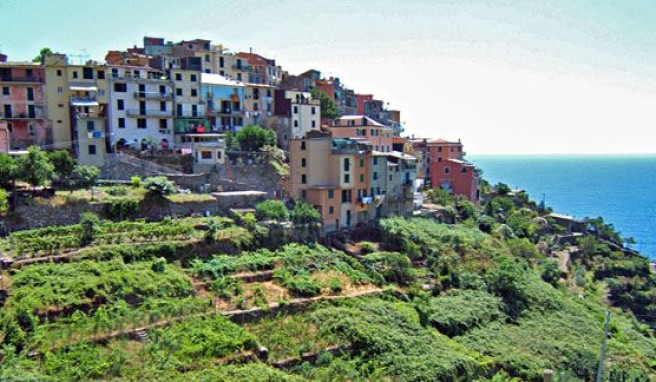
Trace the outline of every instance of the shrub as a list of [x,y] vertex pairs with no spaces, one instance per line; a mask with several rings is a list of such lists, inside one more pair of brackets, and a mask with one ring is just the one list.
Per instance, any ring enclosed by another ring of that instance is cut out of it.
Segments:
[[557,285],[561,275],[561,272],[559,268],[559,264],[557,260],[553,259],[546,259],[542,264],[541,278],[545,281],[555,286]]
[[139,175],[135,175],[131,177],[131,186],[134,188],[139,188],[141,185],[141,178]]
[[162,273],[165,271],[166,267],[166,261],[165,259],[160,257],[154,260],[151,266],[151,270],[154,272],[158,273]]
[[343,285],[342,281],[338,278],[334,278],[330,280],[329,287],[332,292],[336,293],[340,293],[343,289]]
[[93,214],[94,213],[84,212],[80,223],[81,229],[79,236],[80,246],[85,246],[90,244],[93,240],[98,229],[97,227],[100,222],[100,220],[97,215]]
[[6,190],[0,188],[0,213],[2,212],[6,212],[8,208],[8,196]]
[[114,186],[109,189],[108,193],[113,196],[125,196],[129,193],[127,187],[120,185],[116,186]]
[[150,177],[145,180],[145,186],[148,191],[148,195],[155,197],[164,197],[168,195],[172,194],[176,191],[174,183],[164,176],[157,176],[155,177]]
[[280,221],[284,221],[289,219],[289,211],[286,206],[285,203],[279,200],[268,200],[261,202],[256,205],[256,214],[258,218],[262,220],[269,219]]
[[314,280],[308,275],[297,275],[295,276],[286,278],[283,283],[285,287],[289,289],[291,293],[303,297],[312,297],[320,294],[321,290],[321,286]]

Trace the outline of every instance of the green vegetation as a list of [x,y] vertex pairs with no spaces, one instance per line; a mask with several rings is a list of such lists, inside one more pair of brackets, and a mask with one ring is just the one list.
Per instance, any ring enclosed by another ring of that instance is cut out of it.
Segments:
[[320,100],[321,106],[321,118],[328,118],[333,119],[337,118],[339,114],[338,114],[336,106],[333,100],[321,89],[316,88],[312,90],[311,95],[314,100]]
[[175,185],[174,183],[164,176],[157,176],[155,177],[149,177],[144,181],[144,185],[147,191],[147,195],[153,197],[158,198],[162,198],[166,196],[170,195],[176,192]]
[[[16,232],[0,244],[3,254],[18,261],[1,275],[3,306],[0,312],[0,380],[147,380],[360,381],[371,380],[434,381],[541,381],[544,369],[553,369],[557,380],[595,380],[606,309],[612,313],[604,378],[609,381],[650,381],[656,376],[656,324],[656,281],[648,260],[622,246],[624,239],[603,219],[588,219],[579,236],[571,236],[550,217],[548,207],[531,202],[527,195],[500,185],[486,188],[489,193],[480,208],[461,198],[439,191],[430,192],[431,201],[444,207],[437,218],[386,218],[361,241],[335,236],[333,244],[344,251],[316,244],[320,217],[312,205],[296,201],[291,211],[281,201],[259,203],[255,213],[236,213],[233,217],[167,219],[157,222],[134,220],[146,189],[118,186],[97,191],[108,202],[100,214],[117,220],[111,222],[86,213],[80,224]],[[14,165],[0,156],[0,173]]]
[[244,127],[233,136],[235,141],[240,151],[253,152],[258,151],[266,146],[276,146],[276,135],[275,131],[256,125],[250,125]]

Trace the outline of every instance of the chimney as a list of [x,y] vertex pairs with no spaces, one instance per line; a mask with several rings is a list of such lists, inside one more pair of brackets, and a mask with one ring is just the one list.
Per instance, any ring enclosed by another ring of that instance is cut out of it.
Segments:
[[250,54],[254,53],[253,52],[253,48],[251,46],[249,49]]

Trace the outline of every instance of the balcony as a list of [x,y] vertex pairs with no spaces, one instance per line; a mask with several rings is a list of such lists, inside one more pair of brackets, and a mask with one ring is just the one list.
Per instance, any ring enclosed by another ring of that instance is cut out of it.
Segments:
[[169,118],[173,117],[173,111],[151,110],[128,109],[126,112],[129,117],[152,117],[165,118]]
[[202,112],[198,111],[195,112],[191,111],[184,111],[181,113],[177,113],[177,117],[182,118],[204,118],[205,116],[206,115]]
[[221,116],[240,116],[244,113],[240,110],[235,110],[227,108],[223,108],[223,109],[214,110],[210,110],[210,113],[214,115]]
[[45,119],[45,113],[41,110],[36,110],[32,113],[26,112],[20,112],[4,113],[0,112],[0,119],[12,120],[35,119]]
[[134,92],[133,94],[135,99],[156,100],[172,100],[173,98],[173,94],[171,93],[149,92]]
[[235,70],[250,72],[254,69],[253,68],[251,65],[232,65],[232,69]]
[[36,76],[29,77],[19,76],[2,76],[4,77],[0,77],[0,82],[22,83],[28,83],[32,84],[37,83],[41,83],[43,82],[41,78],[42,77]]

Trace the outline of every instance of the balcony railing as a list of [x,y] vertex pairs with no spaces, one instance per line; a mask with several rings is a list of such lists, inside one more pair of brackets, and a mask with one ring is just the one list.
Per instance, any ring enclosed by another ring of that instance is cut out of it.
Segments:
[[37,110],[33,113],[25,112],[20,112],[4,113],[0,112],[0,119],[14,120],[27,119],[45,119],[45,114],[41,110]]
[[0,77],[0,82],[22,82],[37,83],[41,83],[42,81],[41,77],[37,76],[28,77],[22,76],[2,76],[4,77]]
[[205,116],[204,112],[196,111],[197,112],[189,111],[184,111],[181,113],[177,113],[177,117],[186,118],[204,118]]
[[166,118],[173,117],[173,111],[151,110],[128,109],[126,114],[130,117],[157,117]]
[[158,100],[172,100],[173,98],[173,94],[171,93],[149,92],[134,92],[134,98],[137,99],[145,99],[149,100],[153,99]]
[[249,72],[252,71],[252,66],[248,65],[232,65],[232,69],[236,70],[247,71]]

